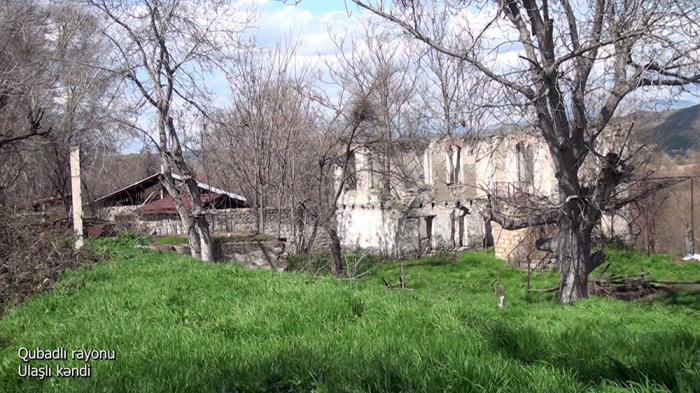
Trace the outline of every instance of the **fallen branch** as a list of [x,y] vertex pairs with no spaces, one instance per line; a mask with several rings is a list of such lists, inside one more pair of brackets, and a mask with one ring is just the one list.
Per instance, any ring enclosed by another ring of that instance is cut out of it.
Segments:
[[382,276],[381,279],[387,289],[400,289],[409,291],[413,291],[414,289],[405,287],[405,282],[400,276],[400,280],[399,284],[391,284],[388,282]]
[[639,272],[641,273],[637,273],[625,275],[612,276],[608,278],[602,279],[603,278],[594,279],[597,281],[610,281],[625,280],[630,279],[634,277],[641,277],[645,276],[649,274],[649,272]]
[[[639,273],[621,276],[617,276],[606,279],[593,279],[589,282],[595,287],[595,292],[612,292],[616,290],[627,289],[634,287],[643,287],[660,291],[661,287],[656,287],[651,284],[672,285],[700,285],[700,279],[696,280],[665,280],[661,279],[645,278],[648,272]],[[558,292],[559,286],[551,288],[545,288],[541,289],[531,288],[527,290],[528,292],[547,293]]]
[[653,283],[661,284],[674,285],[687,285],[700,284],[700,279],[698,280],[691,281],[681,280],[669,280],[651,279],[647,279],[646,282]]

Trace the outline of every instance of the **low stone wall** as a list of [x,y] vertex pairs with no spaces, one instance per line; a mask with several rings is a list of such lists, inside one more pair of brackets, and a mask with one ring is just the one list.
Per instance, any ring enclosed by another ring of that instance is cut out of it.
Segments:
[[[169,214],[151,214],[145,215],[139,214],[139,206],[122,206],[102,209],[101,216],[108,220],[133,225],[138,232],[156,236],[175,235],[187,234],[178,215]],[[255,210],[248,208],[240,209],[229,209],[209,210],[206,215],[212,232],[257,232]],[[271,236],[289,238],[293,235],[293,227],[289,224],[288,215],[283,215],[281,224],[276,210],[268,210],[265,214],[265,227],[263,232]]]
[[[288,259],[288,255],[285,251],[286,243],[282,241],[243,241],[239,242],[214,242],[214,261],[241,263],[247,267],[267,269],[272,269],[280,271],[286,270],[289,264]],[[173,245],[154,245],[149,246],[154,250],[173,251],[186,255],[190,254],[189,246],[185,244]]]
[[[126,207],[113,207],[103,209],[102,216],[109,220],[114,222],[117,228],[151,236],[187,235],[186,229],[177,215],[154,214],[144,215],[138,214],[138,207],[128,206]],[[207,213],[211,233],[257,233],[255,209],[245,208],[239,209],[227,209],[213,210]],[[283,215],[281,224],[277,210],[270,209],[265,212],[265,227],[262,233],[274,238],[286,239],[288,252],[297,254],[295,238],[296,232],[287,215]],[[304,236],[307,242],[310,241],[310,250],[313,253],[328,251],[328,238],[325,232],[319,227],[314,237],[312,229],[307,227],[304,231]]]
[[289,265],[288,259],[288,255],[285,251],[286,246],[285,242],[278,241],[276,242],[236,242],[220,243],[215,249],[215,258],[221,260],[228,260],[237,262],[249,267],[268,269],[272,269],[280,271],[286,270]]

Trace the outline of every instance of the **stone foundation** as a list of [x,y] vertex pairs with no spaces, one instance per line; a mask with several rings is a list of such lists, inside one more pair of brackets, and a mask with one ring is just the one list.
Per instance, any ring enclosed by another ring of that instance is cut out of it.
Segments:
[[[286,270],[288,266],[288,255],[285,251],[286,243],[282,241],[243,241],[241,242],[215,242],[213,246],[214,250],[214,260],[222,262],[236,262],[248,267],[266,269],[272,269],[280,271]],[[150,245],[151,250],[174,251],[186,255],[190,255],[189,246],[185,244],[171,245]]]

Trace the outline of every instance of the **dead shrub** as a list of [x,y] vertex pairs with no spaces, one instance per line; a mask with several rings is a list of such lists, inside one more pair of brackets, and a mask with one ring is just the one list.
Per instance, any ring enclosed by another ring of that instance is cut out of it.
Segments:
[[51,222],[33,219],[31,212],[22,212],[8,211],[0,205],[0,317],[8,310],[36,294],[52,289],[62,272],[84,266],[90,266],[98,263],[105,259],[106,255],[100,253],[88,244],[79,251],[74,250],[71,230],[64,225],[55,225]]

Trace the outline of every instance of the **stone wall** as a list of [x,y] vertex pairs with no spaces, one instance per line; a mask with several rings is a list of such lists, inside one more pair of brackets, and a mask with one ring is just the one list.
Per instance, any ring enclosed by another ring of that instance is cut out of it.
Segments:
[[[553,261],[550,253],[535,249],[535,240],[546,235],[553,236],[557,233],[554,227],[543,226],[527,228],[516,230],[504,230],[501,226],[496,223],[492,223],[496,258],[508,261],[514,266],[526,269],[529,260],[531,269],[546,269],[550,268]],[[554,228],[554,233],[547,234],[550,228]]]
[[[287,244],[282,241],[249,241],[245,242],[214,242],[214,257],[215,261],[226,261],[239,263],[249,267],[284,271],[288,266],[288,254],[285,249]],[[170,251],[175,251],[189,256],[189,247],[186,245],[152,245],[151,248],[155,250]]]
[[[142,215],[138,213],[138,207],[132,206],[120,206],[103,209],[103,215],[106,219],[115,221],[124,220],[133,220],[138,227],[138,231],[157,236],[185,234],[186,232],[178,215],[154,214]],[[255,210],[248,208],[226,209],[211,210],[206,214],[212,232],[230,233],[235,232],[256,232],[256,214]],[[265,214],[265,227],[263,232],[271,236],[288,238],[293,235],[293,228],[288,222],[288,215],[283,214],[281,226],[279,222],[279,217],[276,210],[268,210]]]
[[[514,129],[512,133],[487,135],[476,137],[446,139],[432,142],[425,152],[423,168],[432,199],[430,204],[435,211],[433,249],[452,249],[459,237],[454,235],[454,215],[460,212],[449,212],[458,206],[484,199],[488,193],[508,198],[517,193],[535,194],[539,197],[555,195],[556,185],[552,162],[546,144],[534,136]],[[517,260],[521,254],[530,254],[528,230],[506,231],[494,222],[490,230],[476,208],[470,207],[470,214],[464,217],[469,247],[480,247],[488,241],[490,232],[496,249],[496,256],[501,259]],[[451,170],[459,171],[457,175],[450,176]],[[528,246],[520,250],[515,249],[524,245]],[[432,214],[422,209],[424,215]]]
[[[138,207],[113,207],[103,209],[102,215],[114,221],[118,228],[152,236],[187,235],[186,229],[177,215],[138,215]],[[241,209],[228,209],[212,210],[207,213],[211,233],[257,233],[256,214],[255,209],[243,208]],[[300,237],[295,238],[295,234],[299,234],[300,228],[295,229],[289,222],[288,215],[283,214],[281,224],[277,210],[270,209],[265,212],[265,227],[263,233],[274,238],[286,239],[288,246],[288,252],[297,253],[297,241]],[[305,241],[310,242],[310,250],[314,253],[328,250],[328,239],[326,234],[319,228],[313,237],[313,228],[307,227],[303,229]]]
[[[496,243],[498,257],[503,258],[519,245],[524,235],[518,232],[508,233],[497,227],[498,234],[492,232],[489,224],[485,222],[476,202],[484,199],[488,192],[522,192],[523,167],[530,175],[526,191],[539,195],[551,195],[555,178],[547,148],[540,140],[524,132],[506,135],[497,134],[474,138],[455,138],[433,141],[419,157],[423,165],[412,176],[416,189],[396,188],[389,196],[381,194],[382,190],[370,173],[369,152],[359,150],[355,158],[357,173],[356,187],[344,190],[339,200],[338,219],[342,245],[347,249],[368,251],[396,257],[434,250],[449,250],[469,248],[481,248],[491,240]],[[527,161],[522,157],[527,150]]]
[[527,234],[527,229],[515,230],[504,230],[498,223],[492,222],[492,232],[494,241],[495,255],[498,259],[514,261],[517,255],[515,251]]
[[423,224],[428,216],[432,218],[431,249],[436,250],[451,250],[461,248],[483,248],[484,240],[486,233],[485,223],[477,204],[474,200],[466,200],[462,202],[433,202],[427,203],[420,207],[412,209],[411,214],[421,217]]

